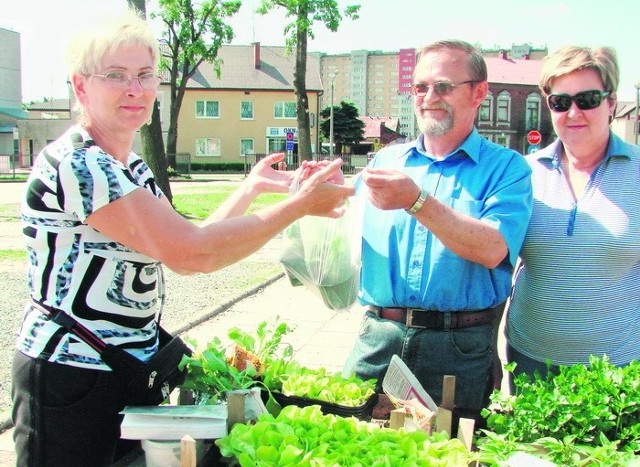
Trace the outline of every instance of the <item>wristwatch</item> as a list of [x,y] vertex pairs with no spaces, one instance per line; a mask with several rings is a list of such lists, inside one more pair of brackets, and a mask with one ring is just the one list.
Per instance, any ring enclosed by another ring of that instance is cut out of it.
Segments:
[[411,215],[417,213],[422,207],[425,202],[428,195],[427,191],[423,189],[421,189],[419,196],[415,202],[410,208],[404,210]]

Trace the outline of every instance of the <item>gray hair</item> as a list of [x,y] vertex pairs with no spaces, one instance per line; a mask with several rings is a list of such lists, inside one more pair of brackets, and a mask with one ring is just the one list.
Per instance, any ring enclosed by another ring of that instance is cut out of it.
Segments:
[[487,68],[484,58],[478,49],[465,41],[454,39],[448,40],[440,40],[429,44],[422,47],[418,53],[417,57],[417,61],[419,61],[421,56],[429,52],[443,49],[456,50],[464,52],[468,55],[468,67],[472,80],[479,82],[487,81]]

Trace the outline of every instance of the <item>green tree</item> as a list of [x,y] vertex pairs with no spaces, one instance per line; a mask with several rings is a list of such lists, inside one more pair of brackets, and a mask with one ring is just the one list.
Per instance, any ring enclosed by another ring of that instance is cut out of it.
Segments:
[[[341,154],[344,145],[351,146],[358,144],[364,140],[364,129],[365,125],[363,121],[359,119],[359,113],[357,107],[351,103],[342,101],[339,106],[334,106],[333,111],[333,134],[336,147],[335,153]],[[321,116],[324,120],[320,123],[320,129],[324,138],[328,140],[330,137],[330,124],[331,107],[327,107],[321,111]]]
[[296,59],[294,75],[294,90],[297,102],[298,152],[300,160],[311,160],[311,145],[309,107],[306,85],[307,43],[309,37],[313,38],[312,24],[319,20],[331,31],[337,31],[343,16],[357,19],[360,5],[347,6],[341,15],[336,0],[262,0],[257,12],[261,14],[265,14],[277,7],[285,8],[287,17],[293,17],[292,21],[286,25],[284,29],[286,49],[289,54],[295,46]]
[[[157,184],[163,192],[170,202],[172,202],[172,194],[168,174],[168,165],[163,141],[159,110],[157,100],[154,104],[151,121],[140,128],[142,147],[142,157],[153,172]],[[147,18],[145,0],[128,0],[128,6],[133,9],[140,12],[141,16]]]
[[200,65],[205,62],[210,63],[219,78],[220,74],[221,60],[217,58],[220,47],[226,43],[230,43],[234,36],[232,27],[224,23],[224,19],[237,13],[241,5],[241,0],[220,1],[216,0],[193,1],[189,0],[159,0],[160,12],[151,16],[155,18],[159,17],[166,27],[163,33],[162,47],[163,55],[161,67],[168,71],[170,88],[169,124],[166,149],[168,155],[175,155],[177,151],[178,119],[188,80],[194,75]]

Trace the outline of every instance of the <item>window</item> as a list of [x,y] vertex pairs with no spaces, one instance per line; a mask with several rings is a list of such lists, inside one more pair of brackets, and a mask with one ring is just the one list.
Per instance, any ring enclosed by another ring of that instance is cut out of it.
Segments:
[[491,123],[493,119],[493,96],[491,92],[489,92],[480,107],[478,117],[479,123]]
[[243,138],[241,139],[240,140],[240,155],[241,157],[245,157],[249,154],[254,154],[254,140],[249,138]]
[[509,135],[501,134],[497,134],[494,139],[495,143],[508,148],[509,146],[510,141],[510,137]]
[[274,118],[280,119],[289,118],[296,118],[296,102],[275,102],[274,107]]
[[196,138],[196,157],[217,157],[221,156],[221,138]]
[[534,130],[538,130],[539,128],[541,105],[541,99],[540,95],[536,93],[533,93],[527,96],[526,104],[525,123],[526,131]]
[[510,123],[510,107],[511,99],[509,93],[505,91],[505,92],[500,93],[497,99],[497,123]]
[[242,101],[241,103],[240,118],[243,119],[253,119],[254,117],[253,102],[251,101]]
[[219,101],[196,101],[196,118],[220,118],[219,107]]

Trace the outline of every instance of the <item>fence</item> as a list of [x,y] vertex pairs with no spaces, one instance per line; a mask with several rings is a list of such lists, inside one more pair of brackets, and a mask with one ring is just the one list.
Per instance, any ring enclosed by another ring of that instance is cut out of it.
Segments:
[[0,176],[7,177],[7,176],[15,178],[20,175],[24,175],[29,173],[32,162],[32,155],[10,154],[11,155],[4,154],[0,154]]
[[[342,168],[343,173],[347,175],[352,175],[363,169],[368,164],[368,155],[344,154],[334,154],[334,159],[338,158],[342,158],[343,161]],[[300,165],[297,154],[285,156],[284,162],[285,162],[287,170],[296,170]],[[250,171],[254,164],[268,155],[266,154],[252,154],[246,156],[246,172]],[[320,154],[316,153],[311,155],[314,161],[328,160],[331,158],[326,154]]]
[[[27,155],[13,154],[15,155],[0,155],[0,176],[9,176],[15,178],[19,175],[28,174],[33,160],[33,156]],[[368,159],[368,155],[342,154],[335,154],[334,158],[341,157],[343,161],[342,169],[344,173],[348,175],[355,174],[367,165]],[[182,175],[190,175],[192,171],[191,166],[192,162],[190,153],[180,153],[173,155],[167,155],[169,161],[169,165]],[[243,167],[246,175],[256,163],[268,154],[248,154],[244,159]],[[284,160],[287,170],[296,170],[300,165],[297,154],[286,155]],[[317,154],[312,154],[313,160],[317,161],[330,159],[327,154]]]

